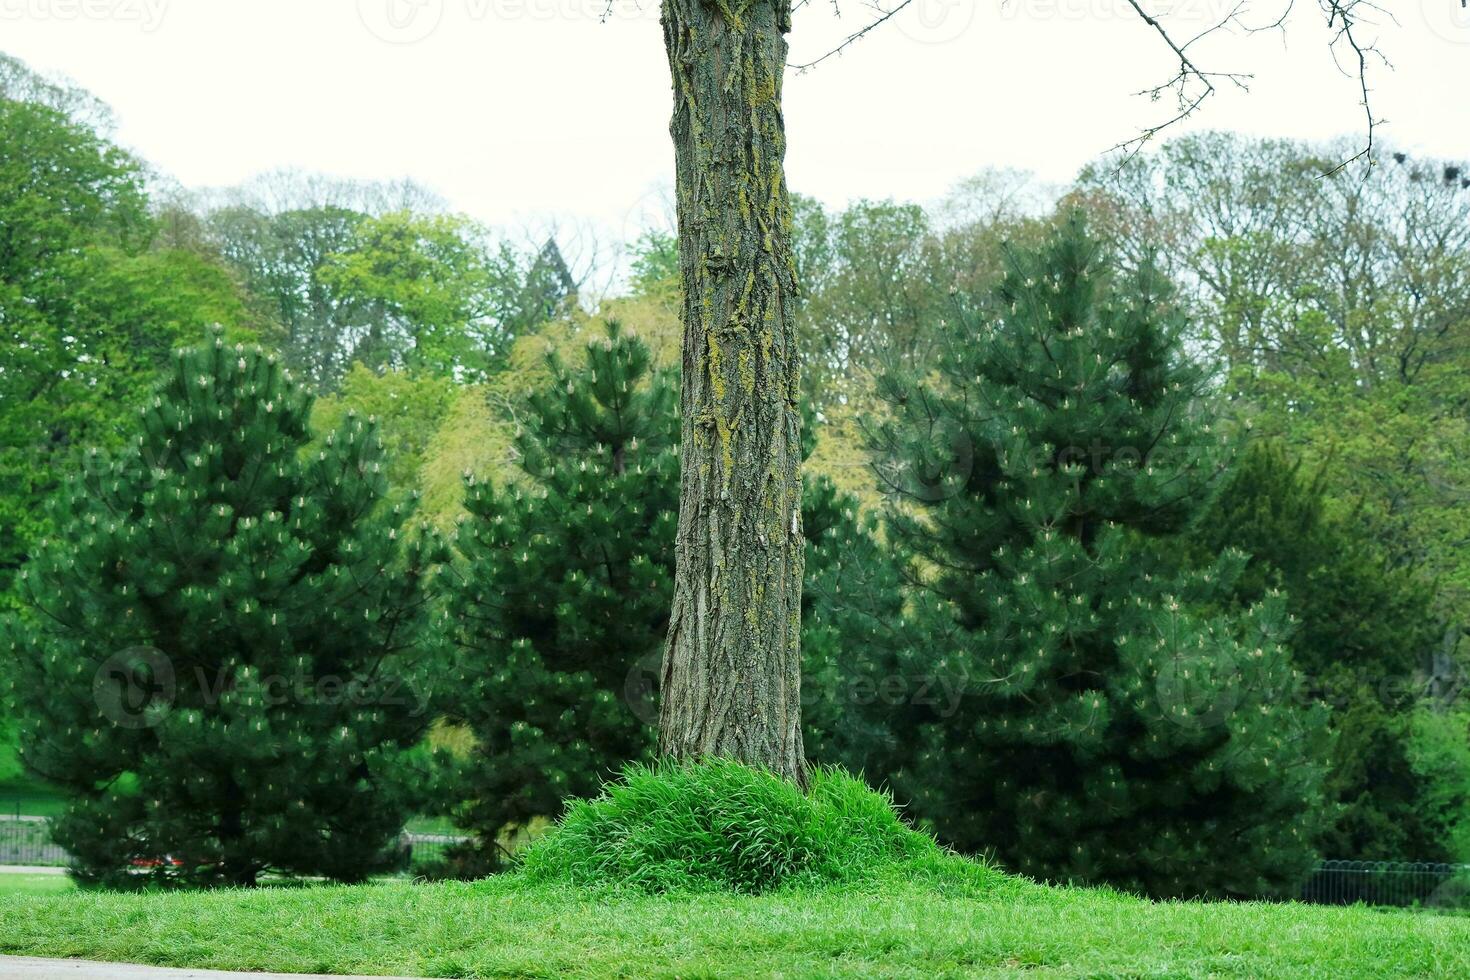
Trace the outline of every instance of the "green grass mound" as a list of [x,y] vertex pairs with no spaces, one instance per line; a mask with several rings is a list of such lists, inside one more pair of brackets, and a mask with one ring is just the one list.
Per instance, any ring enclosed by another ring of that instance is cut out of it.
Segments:
[[608,784],[599,798],[572,803],[559,825],[526,852],[521,872],[530,882],[562,881],[580,885],[629,886],[649,892],[726,890],[753,894],[792,884],[820,885],[870,877],[897,862],[942,855],[933,839],[902,824],[889,797],[836,769],[815,769],[806,793],[775,775],[731,761],[711,760],[705,762],[628,767],[619,782]]

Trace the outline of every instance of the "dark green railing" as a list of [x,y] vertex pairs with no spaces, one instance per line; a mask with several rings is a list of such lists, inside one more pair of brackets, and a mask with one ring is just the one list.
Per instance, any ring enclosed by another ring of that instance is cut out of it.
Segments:
[[434,870],[444,862],[453,848],[458,845],[467,842],[469,838],[457,835],[414,833],[404,834],[409,856],[406,869],[411,874],[418,874]]
[[1332,860],[1320,862],[1304,885],[1300,897],[1301,901],[1316,904],[1343,905],[1357,904],[1388,907],[1451,910],[1470,910],[1470,865],[1399,862],[1373,862]]
[[65,866],[68,862],[68,855],[63,849],[51,841],[46,820],[40,817],[28,817],[0,816],[0,865],[43,866]]
[[[69,862],[67,851],[51,841],[46,818],[38,817],[0,815],[0,866],[66,866]],[[440,862],[450,848],[466,839],[455,835],[413,833],[400,837],[400,848],[404,858],[403,871],[414,873]]]
[[[1362,905],[1413,909],[1470,911],[1470,865],[1400,862],[1374,862],[1331,860],[1318,863],[1302,887],[1298,900],[1308,903],[1330,905]],[[45,818],[0,816],[0,865],[64,866],[69,862],[66,852],[50,840]],[[402,836],[403,871],[413,874],[422,872],[443,860],[448,850],[466,839],[457,835],[412,833]]]

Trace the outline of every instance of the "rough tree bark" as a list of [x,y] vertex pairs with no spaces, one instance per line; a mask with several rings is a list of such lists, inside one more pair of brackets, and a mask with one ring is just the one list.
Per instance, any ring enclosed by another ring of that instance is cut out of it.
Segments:
[[677,758],[723,756],[765,767],[804,786],[806,773],[800,718],[800,608],[804,563],[800,508],[798,369],[792,320],[796,281],[790,241],[790,206],[783,168],[785,145],[781,98],[791,0],[663,0],[662,21],[675,92],[671,131],[675,146],[679,254],[683,287],[682,477],[674,604],[662,671],[660,753]]

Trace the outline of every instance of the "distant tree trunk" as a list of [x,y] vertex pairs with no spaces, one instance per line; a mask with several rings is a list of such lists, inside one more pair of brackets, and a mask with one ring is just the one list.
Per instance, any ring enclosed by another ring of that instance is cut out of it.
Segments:
[[790,207],[783,167],[785,143],[781,98],[791,0],[663,0],[663,27],[674,86],[672,134],[676,149],[678,234],[683,292],[682,473],[675,593],[661,682],[660,752],[678,758],[722,756],[765,767],[802,785],[806,776],[800,717],[800,611],[804,562],[800,509],[798,374],[793,322],[796,281],[790,241]]

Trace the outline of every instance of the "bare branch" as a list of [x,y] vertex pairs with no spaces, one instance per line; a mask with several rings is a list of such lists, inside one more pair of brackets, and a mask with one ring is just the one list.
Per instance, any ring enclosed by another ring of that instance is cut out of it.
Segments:
[[[837,46],[814,60],[803,64],[792,64],[788,66],[800,73],[810,70],[831,58],[839,55],[912,4],[915,0],[900,0],[893,8],[887,11],[873,3],[872,8],[877,15],[874,19],[857,31],[849,35]],[[835,15],[840,16],[837,0],[833,0],[832,4]],[[807,0],[801,0],[794,9],[798,9],[806,4]]]
[[[1251,74],[1204,71],[1188,54],[1190,47],[1203,38],[1220,30],[1238,26],[1247,35],[1286,29],[1286,23],[1296,5],[1296,0],[1287,0],[1274,20],[1258,26],[1246,25],[1241,18],[1246,6],[1244,2],[1237,3],[1223,18],[1185,43],[1179,45],[1159,19],[1144,11],[1141,0],[1126,0],[1137,15],[1159,35],[1179,60],[1179,70],[1167,82],[1139,93],[1157,99],[1166,92],[1174,92],[1177,98],[1177,111],[1171,117],[1145,129],[1138,135],[1111,148],[1125,151],[1120,166],[1158,134],[1194,115],[1207,99],[1218,93],[1217,80],[1226,79],[1241,90],[1247,90]],[[1362,40],[1360,28],[1370,22],[1364,14],[1376,13],[1391,17],[1371,0],[1317,0],[1330,29],[1335,31],[1329,42],[1329,48],[1343,73],[1357,79],[1366,120],[1365,140],[1361,149],[1326,172],[1324,176],[1336,174],[1357,161],[1371,158],[1376,142],[1377,127],[1383,123],[1373,114],[1368,76],[1371,61],[1376,59],[1387,65],[1388,61],[1373,43]],[[1351,54],[1352,68],[1344,67],[1338,52],[1345,47]]]
[[1239,16],[1245,7],[1244,0],[1235,4],[1221,19],[1182,44],[1178,43],[1159,20],[1144,10],[1139,0],[1126,0],[1142,21],[1157,33],[1179,61],[1178,71],[1168,81],[1138,93],[1156,101],[1167,92],[1174,92],[1177,102],[1175,115],[1144,129],[1136,136],[1113,146],[1110,151],[1125,151],[1120,166],[1138,152],[1159,133],[1193,116],[1206,101],[1218,92],[1215,80],[1222,80],[1247,91],[1250,74],[1229,72],[1209,72],[1200,68],[1188,53],[1189,48],[1203,38],[1239,22]]
[[[1254,26],[1243,22],[1249,0],[1237,0],[1223,16],[1186,41],[1177,40],[1159,17],[1146,11],[1145,0],[1125,0],[1130,8],[1165,44],[1179,65],[1174,74],[1162,83],[1136,93],[1157,101],[1169,93],[1175,98],[1174,112],[1168,117],[1141,130],[1136,136],[1112,146],[1109,151],[1123,151],[1120,167],[1160,133],[1188,119],[1226,85],[1246,92],[1254,76],[1248,73],[1205,70],[1190,52],[1195,43],[1219,32],[1236,28],[1248,35],[1284,30],[1298,0],[1282,0],[1278,15],[1272,21]],[[1370,160],[1377,143],[1377,128],[1384,123],[1372,111],[1369,73],[1372,61],[1391,65],[1373,42],[1364,40],[1361,28],[1371,24],[1374,13],[1393,19],[1375,0],[1316,0],[1331,33],[1329,48],[1343,73],[1357,79],[1367,126],[1363,148],[1325,173],[1333,175],[1359,160]],[[815,60],[788,66],[803,73],[842,53],[913,4],[915,0],[892,0],[886,8],[879,0],[871,0],[872,19]],[[794,10],[808,5],[813,0],[796,0]],[[840,16],[839,0],[830,0],[835,15]]]
[[1368,77],[1370,59],[1376,59],[1391,67],[1390,62],[1377,48],[1375,43],[1362,43],[1356,30],[1362,22],[1359,16],[1359,8],[1388,16],[1392,21],[1393,17],[1370,0],[1318,0],[1326,16],[1328,29],[1337,29],[1329,45],[1336,61],[1340,43],[1345,45],[1350,49],[1355,71],[1349,71],[1338,61],[1338,66],[1348,76],[1356,74],[1362,98],[1361,104],[1366,118],[1365,142],[1359,151],[1328,171],[1324,176],[1332,176],[1359,160],[1370,159],[1375,146],[1376,129],[1383,122],[1373,114]]

